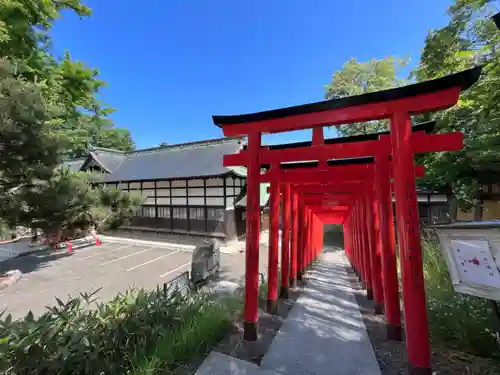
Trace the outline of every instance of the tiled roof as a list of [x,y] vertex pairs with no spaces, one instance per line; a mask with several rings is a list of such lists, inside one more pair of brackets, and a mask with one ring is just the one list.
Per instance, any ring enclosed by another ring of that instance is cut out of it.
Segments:
[[212,140],[165,146],[128,152],[124,152],[100,148],[96,148],[91,151],[89,157],[95,163],[109,173],[104,176],[104,181],[109,182],[143,180],[166,179],[224,175],[231,172],[239,175],[246,176],[246,168],[227,168],[222,165],[224,155],[238,152],[242,147],[243,143],[241,138],[222,138]]
[[101,166],[101,168],[105,170],[109,173],[114,173],[120,166],[122,162],[126,159],[127,155],[123,152],[115,150],[108,149],[102,148],[94,148],[90,153],[90,155],[94,161],[96,163]]
[[81,169],[87,158],[79,158],[71,160],[70,160],[63,163],[62,166],[68,168],[69,170],[77,172],[78,171]]

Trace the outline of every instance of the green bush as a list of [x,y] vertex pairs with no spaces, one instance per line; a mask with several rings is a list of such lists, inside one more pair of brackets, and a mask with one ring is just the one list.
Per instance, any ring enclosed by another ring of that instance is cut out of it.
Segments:
[[461,351],[485,357],[500,358],[495,336],[495,323],[492,310],[487,300],[457,293],[454,290],[449,276],[448,269],[437,242],[428,238],[423,241],[423,258],[427,297],[430,333],[433,341],[438,344],[443,344]]
[[198,295],[187,298],[179,296],[166,297],[161,290],[149,291],[140,289],[128,291],[115,297],[112,301],[105,303],[96,303],[91,295],[83,294],[64,303],[60,301],[37,319],[30,313],[22,320],[13,321],[10,315],[0,320],[0,374],[29,374],[153,374],[173,369],[198,354],[202,354],[223,336],[230,326],[233,315],[240,305],[229,301],[216,301],[207,296]]

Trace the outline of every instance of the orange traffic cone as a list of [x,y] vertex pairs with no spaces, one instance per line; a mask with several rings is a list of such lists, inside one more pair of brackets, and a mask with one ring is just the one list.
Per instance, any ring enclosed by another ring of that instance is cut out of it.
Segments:
[[66,241],[67,248],[67,252],[70,253],[74,252],[73,251],[73,245],[68,241]]

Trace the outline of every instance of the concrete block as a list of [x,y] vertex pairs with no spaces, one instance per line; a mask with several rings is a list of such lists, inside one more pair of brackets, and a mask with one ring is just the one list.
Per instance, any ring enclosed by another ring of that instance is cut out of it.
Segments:
[[215,295],[220,296],[233,296],[237,294],[241,289],[242,291],[242,286],[239,284],[235,282],[227,281],[224,280],[217,282],[213,287],[212,291]]
[[261,369],[256,364],[245,361],[223,354],[216,352],[211,352],[194,375],[281,375],[273,371],[266,371]]

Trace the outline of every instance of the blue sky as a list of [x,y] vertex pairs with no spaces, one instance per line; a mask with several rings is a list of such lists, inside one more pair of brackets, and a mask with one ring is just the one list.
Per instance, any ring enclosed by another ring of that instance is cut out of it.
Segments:
[[[223,132],[212,123],[211,115],[247,113],[323,100],[324,86],[349,58],[354,57],[361,61],[389,56],[410,56],[412,67],[416,65],[428,30],[442,26],[448,21],[445,12],[451,0],[254,0],[250,1],[232,0],[85,0],[95,13],[84,20],[66,13],[53,30],[55,52],[61,55],[68,48],[73,57],[99,69],[102,77],[109,85],[102,93],[102,101],[118,110],[112,117],[116,125],[130,130],[138,148],[153,146],[165,141],[171,144],[220,137]],[[310,139],[310,131],[267,135],[265,142],[283,142]]]

